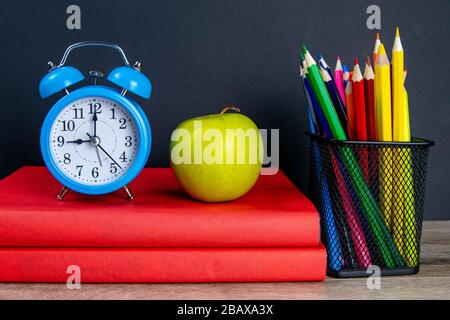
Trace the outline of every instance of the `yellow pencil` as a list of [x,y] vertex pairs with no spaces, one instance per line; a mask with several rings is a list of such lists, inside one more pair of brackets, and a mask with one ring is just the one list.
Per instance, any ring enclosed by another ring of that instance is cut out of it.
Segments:
[[[411,150],[407,148],[399,148],[394,151],[394,161],[396,165],[394,168],[394,195],[395,203],[393,206],[393,217],[395,217],[393,232],[394,240],[400,252],[404,257],[409,267],[416,267],[418,262],[417,247],[415,209]],[[392,54],[392,94],[393,108],[392,112],[393,116],[393,141],[407,142],[411,141],[408,95],[404,85],[405,78],[404,61],[404,52],[401,41],[398,27],[397,26],[395,39]]]
[[[403,177],[400,182],[402,183],[402,189],[398,193],[402,192],[403,196],[404,228],[403,256],[405,257],[406,262],[409,267],[417,267],[418,263],[418,245],[416,227],[415,200],[414,190],[413,171],[412,154],[411,149],[402,149],[404,152],[398,156],[403,156],[402,160],[404,164],[402,175],[396,175],[399,177]],[[409,110],[408,95],[405,88],[404,95],[404,105],[409,117]],[[409,132],[409,121],[404,125],[406,125]]]
[[395,39],[392,54],[392,99],[393,103],[392,107],[393,121],[393,141],[409,142],[411,138],[409,130],[409,115],[406,109],[405,111],[404,92],[404,80],[405,76],[404,63],[404,53],[401,41],[398,27],[397,26]]
[[[406,128],[405,123],[407,120],[404,115],[405,103],[405,98],[404,94],[405,90],[404,83],[405,74],[404,69],[404,53],[401,42],[398,28],[397,26],[392,55],[392,103],[393,125],[393,140],[403,142],[410,141],[410,137],[405,131]],[[407,148],[399,148],[393,150],[394,169],[393,176],[394,185],[393,190],[392,221],[394,242],[403,256],[404,234],[405,201],[404,192],[405,192],[404,183],[408,183],[402,178],[403,171],[407,169]]]
[[[381,43],[380,36],[380,35],[377,31],[376,36],[376,38],[374,47],[373,56],[373,67],[374,71],[376,67],[377,55],[378,57],[378,51]],[[378,80],[379,76],[378,78],[375,74],[374,81],[374,105],[376,109],[377,102],[376,102],[379,95],[378,92],[377,94],[379,87]],[[377,134],[376,132],[375,136]]]
[[[377,138],[381,141],[392,141],[392,128],[391,105],[391,83],[390,64],[383,44],[381,43],[379,47],[375,68],[375,78],[377,82],[376,99]],[[388,147],[380,149],[379,154],[380,184],[380,203],[387,227],[390,231],[391,225],[392,195],[392,168],[393,164],[392,157],[392,150]]]

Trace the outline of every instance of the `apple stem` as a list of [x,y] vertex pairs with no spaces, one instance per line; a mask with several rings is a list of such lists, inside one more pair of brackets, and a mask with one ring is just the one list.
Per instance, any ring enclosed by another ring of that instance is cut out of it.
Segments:
[[240,113],[240,109],[232,105],[224,107],[222,111],[221,110],[220,115],[224,114],[225,113],[230,110],[232,110]]

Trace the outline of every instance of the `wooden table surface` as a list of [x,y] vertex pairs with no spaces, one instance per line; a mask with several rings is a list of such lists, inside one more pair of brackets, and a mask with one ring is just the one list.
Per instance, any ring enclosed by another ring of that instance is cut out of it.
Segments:
[[0,284],[0,299],[450,299],[450,221],[430,221],[424,223],[421,252],[421,270],[417,275],[396,277],[382,277],[380,290],[369,290],[366,285],[367,279],[339,279],[327,278],[326,282],[318,283],[219,283],[197,284],[82,284],[79,290],[69,290],[65,284],[29,284],[7,283]]

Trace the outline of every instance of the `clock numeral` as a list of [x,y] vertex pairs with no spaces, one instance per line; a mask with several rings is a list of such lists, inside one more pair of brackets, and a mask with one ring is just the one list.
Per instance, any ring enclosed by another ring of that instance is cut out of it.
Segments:
[[83,165],[77,165],[76,168],[78,171],[78,176],[81,176],[82,171],[83,167]]
[[131,136],[126,136],[125,139],[126,140],[125,145],[127,147],[131,147],[133,145],[132,138]]
[[127,162],[128,158],[126,156],[125,151],[124,151],[119,158],[119,160],[120,158],[122,162]]
[[71,157],[70,159],[71,155],[69,153],[65,153],[64,156],[64,161],[63,159],[64,164],[70,164],[71,162]]
[[119,121],[120,125],[119,129],[124,129],[128,128],[126,126],[126,120],[125,118],[121,118]]
[[63,125],[62,131],[74,131],[75,127],[75,122],[72,120],[68,120],[70,121],[62,121],[62,127]]
[[115,163],[111,163],[110,166],[110,173],[113,174],[117,173],[118,169]]
[[98,169],[98,167],[95,167],[93,168],[91,173],[93,178],[98,178],[99,174]]
[[98,103],[91,103],[89,104],[90,110],[89,114],[94,114],[94,112],[97,113],[101,113],[102,104],[101,106],[101,104],[97,102]]
[[57,140],[58,144],[57,145],[58,147],[62,147],[64,145],[65,141],[64,137],[62,136],[58,136]]
[[117,119],[115,115],[115,109],[110,109],[111,111],[111,115],[112,113],[111,118],[113,120]]
[[81,108],[75,108],[74,110],[73,108],[74,114],[74,119],[84,119],[84,110]]

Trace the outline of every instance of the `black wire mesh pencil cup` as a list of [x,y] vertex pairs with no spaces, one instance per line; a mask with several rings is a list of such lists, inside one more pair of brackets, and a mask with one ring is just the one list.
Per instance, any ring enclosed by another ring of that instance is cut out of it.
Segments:
[[334,277],[362,277],[371,275],[368,269],[371,265],[380,267],[381,275],[402,275],[418,273],[420,263],[420,243],[422,227],[426,174],[428,153],[433,141],[414,138],[411,142],[394,142],[346,141],[330,140],[317,135],[308,133],[310,144],[310,191],[311,197],[321,215],[322,238],[327,250],[327,274]]

